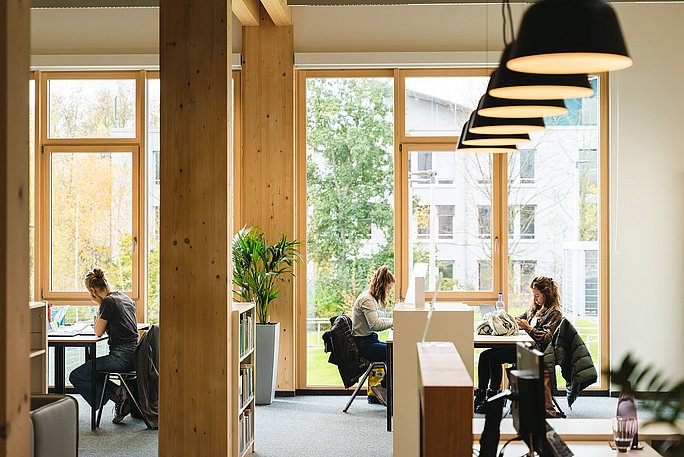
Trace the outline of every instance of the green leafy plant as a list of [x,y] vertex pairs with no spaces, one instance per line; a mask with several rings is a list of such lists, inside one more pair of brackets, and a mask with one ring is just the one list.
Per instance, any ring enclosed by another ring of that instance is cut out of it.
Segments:
[[262,231],[257,227],[244,227],[234,236],[232,253],[233,261],[233,281],[236,288],[232,291],[246,301],[255,301],[259,323],[264,324],[268,323],[269,309],[271,302],[279,296],[277,280],[288,274],[294,275],[292,268],[295,263],[299,263],[301,256],[296,247],[302,243],[295,240],[288,242],[283,234],[279,241],[272,245],[268,243]]
[[[652,413],[653,417],[648,423],[666,423],[677,427],[679,419],[684,418],[684,379],[677,382],[672,382],[660,371],[651,365],[646,365],[641,363],[628,354],[621,363],[618,369],[610,371],[611,381],[618,387],[631,389],[635,399],[646,400],[639,406]],[[684,457],[684,435],[680,434],[679,445],[664,451],[666,456],[673,457]]]

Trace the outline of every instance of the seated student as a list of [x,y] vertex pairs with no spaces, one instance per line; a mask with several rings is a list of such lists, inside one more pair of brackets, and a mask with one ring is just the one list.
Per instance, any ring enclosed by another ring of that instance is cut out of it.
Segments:
[[[534,348],[543,352],[551,340],[552,336],[562,319],[562,314],[558,287],[555,281],[551,278],[539,276],[533,279],[530,286],[533,294],[533,302],[528,310],[516,318],[516,322],[521,329],[525,330],[534,341]],[[478,365],[478,387],[475,391],[475,397],[474,402],[475,412],[484,413],[486,400],[500,391],[503,372],[502,363],[516,363],[516,348],[494,348],[483,351],[480,355]]]
[[[135,303],[127,296],[117,291],[111,291],[104,273],[101,269],[96,268],[87,274],[84,281],[93,301],[99,305],[98,315],[94,325],[94,333],[99,337],[106,331],[109,336],[109,355],[96,358],[96,368],[98,372],[124,372],[134,370],[134,353],[138,338]],[[96,385],[96,398],[99,403],[103,387],[105,391],[102,407],[111,399],[115,402],[115,412],[114,423],[120,423],[131,410],[131,401],[124,388],[110,381],[104,386],[104,375],[98,374],[98,379]],[[91,400],[91,367],[92,361],[88,361],[71,372],[69,378],[71,383],[74,387],[92,407]]]
[[[354,303],[352,310],[352,317],[353,335],[361,355],[372,362],[385,362],[387,347],[386,343],[379,341],[377,332],[392,328],[394,319],[380,317],[378,311],[378,305],[383,309],[387,306],[387,297],[390,290],[394,285],[395,278],[386,266],[382,266],[375,273],[371,281],[369,289],[361,293]],[[385,381],[383,377],[381,385],[372,387],[373,392],[382,403],[386,405]]]

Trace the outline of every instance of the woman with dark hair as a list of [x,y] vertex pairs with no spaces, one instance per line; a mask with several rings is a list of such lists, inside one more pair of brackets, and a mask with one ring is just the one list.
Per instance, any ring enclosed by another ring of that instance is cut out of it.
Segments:
[[[534,348],[543,352],[551,340],[552,336],[562,319],[562,313],[558,288],[557,284],[552,278],[540,276],[533,279],[530,286],[534,300],[526,312],[515,318],[519,327],[526,332],[534,341]],[[516,363],[516,348],[493,348],[483,351],[480,355],[478,365],[478,387],[475,391],[475,398],[474,402],[475,412],[484,413],[484,406],[487,399],[500,391],[503,372],[502,367],[503,363]]]
[[[380,317],[378,309],[385,309],[387,305],[387,299],[389,292],[395,284],[395,278],[386,266],[382,266],[375,273],[371,281],[369,289],[361,293],[354,303],[352,310],[352,317],[353,335],[361,355],[372,362],[384,362],[386,358],[387,344],[378,340],[378,332],[391,328],[393,324],[393,318]],[[373,391],[381,402],[385,403],[386,394],[384,390],[385,382],[384,377],[381,386],[374,386]]]
[[[94,326],[94,332],[97,337],[102,336],[106,331],[109,337],[109,355],[96,358],[96,368],[98,372],[125,372],[134,370],[133,360],[138,337],[135,303],[126,295],[116,291],[111,291],[110,287],[103,271],[99,268],[95,268],[85,276],[84,282],[92,300],[99,305],[98,313]],[[98,378],[96,384],[96,397],[98,402],[102,395],[102,389],[106,389],[103,402],[99,407],[103,407],[111,398],[115,403],[115,412],[114,423],[120,423],[131,410],[131,401],[124,388],[110,381],[104,387],[104,375],[98,373]],[[74,387],[92,407],[91,400],[92,393],[91,386],[91,371],[92,361],[88,361],[72,371],[69,377],[71,383]]]

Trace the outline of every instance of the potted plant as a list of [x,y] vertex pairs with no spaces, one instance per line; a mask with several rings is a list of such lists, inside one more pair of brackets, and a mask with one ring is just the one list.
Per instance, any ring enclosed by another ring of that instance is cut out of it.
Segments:
[[256,404],[270,404],[274,400],[277,370],[280,324],[269,322],[269,309],[273,300],[279,296],[278,281],[282,281],[284,275],[293,275],[292,267],[295,262],[299,262],[300,255],[296,247],[301,243],[295,240],[287,241],[284,235],[273,245],[269,245],[263,233],[258,227],[244,227],[234,236],[232,249],[233,263],[234,293],[246,302],[255,302],[257,315],[256,336]]

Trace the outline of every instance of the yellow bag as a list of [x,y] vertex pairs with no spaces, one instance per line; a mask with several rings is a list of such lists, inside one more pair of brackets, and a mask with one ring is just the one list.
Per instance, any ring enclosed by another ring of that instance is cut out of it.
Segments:
[[380,404],[380,403],[376,396],[373,392],[371,388],[373,386],[380,385],[385,375],[385,371],[384,367],[378,367],[371,370],[368,379],[368,387],[367,394],[369,403]]

